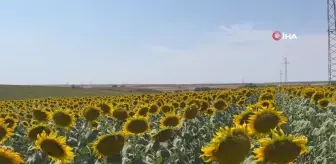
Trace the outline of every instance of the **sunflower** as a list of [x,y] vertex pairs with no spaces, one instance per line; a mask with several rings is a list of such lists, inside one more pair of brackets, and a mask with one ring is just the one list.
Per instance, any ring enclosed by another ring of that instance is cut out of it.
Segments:
[[5,147],[1,147],[0,150],[0,163],[3,164],[23,164],[24,162],[24,161],[21,156],[21,154],[13,151],[14,150],[8,149]]
[[33,115],[34,119],[40,122],[44,122],[49,120],[48,113],[48,112],[42,109],[34,109],[33,111]]
[[177,101],[173,101],[175,102],[172,102],[172,104],[175,109],[179,107],[179,103]]
[[332,96],[331,101],[334,105],[335,103],[336,105],[336,93]]
[[280,131],[280,135],[274,131],[272,131],[272,139],[266,138],[261,139],[260,138],[259,143],[261,147],[254,150],[255,155],[256,154],[255,158],[256,162],[278,163],[290,163],[294,161],[298,156],[308,152],[307,143],[308,141],[306,137],[302,136],[296,137],[292,135],[291,134],[287,135],[281,130]]
[[55,133],[50,133],[48,136],[47,133],[43,132],[43,133],[38,135],[37,139],[35,142],[35,149],[39,150],[43,152],[54,161],[57,162],[67,163],[71,163],[74,157],[74,152],[73,154],[72,149],[70,146],[66,145],[66,141],[65,137],[57,137]]
[[186,102],[185,101],[181,101],[179,105],[180,108],[184,108],[186,106]]
[[165,104],[160,107],[160,111],[164,113],[169,113],[174,111],[174,107],[170,104]]
[[225,101],[221,99],[217,99],[213,104],[213,106],[215,109],[220,111],[221,110],[225,110],[228,106],[228,105]]
[[7,124],[8,129],[9,128],[15,129],[17,125],[18,121],[18,120],[12,117],[8,116],[4,119],[4,123]]
[[137,109],[137,113],[139,116],[143,116],[146,117],[149,110],[149,107],[147,106],[141,106],[141,107]]
[[6,118],[8,115],[8,113],[1,113],[0,116],[0,118]]
[[243,107],[246,101],[244,98],[239,99],[236,103],[236,105],[241,107],[242,105]]
[[202,112],[206,111],[209,107],[209,105],[207,101],[201,101],[200,108],[198,109]]
[[36,120],[32,120],[31,123],[31,125],[38,125],[40,123]]
[[173,137],[174,133],[174,129],[170,127],[166,127],[162,129],[160,129],[160,131],[155,134],[152,138],[154,141],[159,142],[163,142],[167,141]]
[[100,109],[99,109],[95,107],[88,107],[83,110],[83,114],[84,118],[88,121],[93,121],[97,119],[100,115]]
[[178,115],[172,113],[168,113],[163,117],[161,118],[160,123],[160,128],[171,127],[175,128],[179,128],[180,127],[180,123],[181,117]]
[[23,127],[28,128],[30,125],[31,124],[27,121],[22,121],[20,122]]
[[131,117],[135,116],[136,113],[133,111],[129,111],[128,114],[129,117]]
[[273,93],[266,92],[262,93],[259,97],[259,100],[257,101],[269,100],[273,101],[275,98]]
[[291,100],[293,100],[295,97],[292,95],[290,95],[289,98]]
[[314,93],[311,98],[311,102],[313,103],[317,103],[317,102],[325,97],[325,93],[321,91],[318,91]]
[[88,123],[90,128],[95,129],[97,129],[99,125],[99,122],[95,120],[93,121],[89,121]]
[[69,129],[69,128],[73,127],[75,123],[74,119],[75,119],[73,115],[71,114],[70,110],[59,110],[61,109],[54,111],[51,115],[51,117],[55,124],[60,127]]
[[263,107],[258,103],[256,104],[251,104],[246,106],[246,110],[256,111],[260,108]]
[[112,106],[107,103],[102,103],[98,105],[98,106],[102,112],[102,114],[107,115],[109,115],[110,114],[112,110]]
[[235,125],[239,125],[248,124],[249,123],[249,119],[254,113],[255,112],[251,109],[246,109],[246,110],[242,112],[238,115],[234,115],[234,123]]
[[249,127],[252,131],[254,133],[257,135],[261,135],[270,133],[272,129],[273,129],[287,122],[287,118],[283,116],[283,113],[276,110],[274,109],[276,108],[266,108],[264,107],[254,114],[255,115],[250,116],[248,126],[249,124]]
[[260,104],[260,106],[268,108],[269,107],[274,107],[275,105],[274,101],[272,100],[261,100],[263,101],[259,101],[258,104]]
[[326,98],[323,98],[317,101],[317,105],[319,109],[324,109],[329,106],[330,100]]
[[221,164],[240,164],[245,158],[248,154],[251,147],[251,140],[248,134],[249,134],[248,129],[244,126],[238,126],[231,128],[227,127],[219,129],[215,136],[208,145],[205,146],[201,149],[203,153],[200,157],[204,158],[206,162],[210,162],[215,161]]
[[0,120],[0,144],[1,144],[8,138],[14,135],[14,132],[12,128],[8,128],[7,126],[1,118]]
[[190,120],[196,118],[197,115],[199,111],[198,109],[199,109],[197,105],[193,104],[184,108],[183,117],[183,119],[188,120]]
[[126,139],[124,135],[121,133],[116,133],[114,134],[110,134],[102,136],[99,137],[93,144],[93,149],[96,154],[98,154],[98,157],[99,159],[103,157],[104,156],[109,157],[117,155],[119,155],[125,144]]
[[136,115],[128,119],[127,120],[123,127],[124,129],[125,134],[129,134],[142,135],[147,132],[149,132],[150,128],[149,126],[148,119],[147,117],[139,116]]
[[305,98],[310,99],[311,99],[312,95],[315,93],[315,89],[311,88],[306,88],[308,89],[303,90],[302,94]]
[[159,112],[159,108],[158,105],[154,104],[153,104],[149,107],[149,111],[147,111],[151,114],[157,114]]
[[209,117],[213,116],[215,113],[215,109],[213,108],[209,108],[205,110],[205,115]]
[[125,121],[129,116],[128,112],[124,109],[122,108],[115,108],[117,109],[113,109],[112,114],[112,118],[117,119],[115,120]]
[[25,117],[28,119],[32,119],[33,117],[33,115],[29,113],[30,114],[26,114]]
[[28,136],[29,140],[34,141],[36,141],[38,136],[39,135],[43,133],[44,131],[48,136],[52,131],[52,129],[45,125],[41,124],[37,125],[36,125],[29,129],[27,134],[27,138]]

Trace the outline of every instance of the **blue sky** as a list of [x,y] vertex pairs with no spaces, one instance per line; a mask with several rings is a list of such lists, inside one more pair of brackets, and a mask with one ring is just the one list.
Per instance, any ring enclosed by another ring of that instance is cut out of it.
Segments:
[[[0,44],[1,70],[0,83],[7,84],[38,84],[95,83],[170,83],[241,82],[242,76],[245,82],[262,82],[279,81],[279,71],[284,68],[281,63],[284,56],[288,57],[290,64],[288,77],[289,81],[308,80],[327,80],[327,38],[326,3],[314,0],[286,0],[278,1],[260,0],[256,1],[240,0],[144,0],[140,1],[132,0],[115,1],[111,0],[101,0],[97,1],[89,0],[35,0],[27,1],[12,0],[0,2]],[[276,30],[298,35],[298,40],[284,40],[276,42],[271,39],[271,33]]]

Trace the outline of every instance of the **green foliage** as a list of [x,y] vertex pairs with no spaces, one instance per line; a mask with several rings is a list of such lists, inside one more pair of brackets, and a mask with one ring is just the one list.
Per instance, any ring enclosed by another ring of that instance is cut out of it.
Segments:
[[277,101],[282,111],[284,111],[289,121],[289,125],[292,134],[303,135],[308,137],[308,144],[310,152],[308,154],[301,157],[295,162],[299,163],[336,163],[336,118],[335,111],[336,107],[332,106],[327,110],[320,110],[315,107],[315,105],[309,103],[309,101],[302,98],[297,98],[293,100],[289,100],[287,95],[283,94],[277,97]]

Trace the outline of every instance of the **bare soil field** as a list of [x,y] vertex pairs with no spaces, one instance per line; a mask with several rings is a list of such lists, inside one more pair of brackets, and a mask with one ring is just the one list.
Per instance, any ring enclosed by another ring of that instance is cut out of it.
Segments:
[[169,92],[178,90],[191,91],[195,90],[195,88],[200,88],[204,87],[213,88],[219,88],[223,89],[232,88],[237,88],[243,86],[243,84],[128,84],[123,86],[126,86],[124,87],[137,88],[144,88],[157,90],[165,92]]
[[[204,87],[216,89],[221,89],[238,88],[244,86],[248,84],[236,83],[231,83],[229,84],[121,84],[123,85],[115,84],[101,84],[79,85],[38,85],[40,86],[32,85],[0,85],[0,100],[8,100],[29,99],[49,97],[60,97],[83,96],[108,96],[133,94],[154,93],[164,92],[183,91],[193,91],[197,88],[202,88]],[[287,85],[328,85],[328,83],[324,81],[325,82],[291,82]],[[268,85],[275,86],[280,83],[255,83],[256,86],[263,86]]]
[[127,88],[123,87],[117,88],[109,87],[96,87],[78,88],[54,86],[38,86],[18,85],[0,85],[0,100],[9,100],[30,99],[50,97],[63,97],[86,96],[108,96],[137,94],[148,93],[154,93],[159,91],[147,89]]

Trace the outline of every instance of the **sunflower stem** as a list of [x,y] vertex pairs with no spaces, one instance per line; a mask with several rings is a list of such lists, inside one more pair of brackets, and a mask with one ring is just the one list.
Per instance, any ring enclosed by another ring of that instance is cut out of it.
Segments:
[[103,157],[103,164],[108,164],[107,157],[105,157],[107,156]]
[[134,156],[135,161],[136,160],[138,156],[136,149],[137,140],[137,136],[135,135],[133,135],[132,138],[132,146],[133,152],[132,152]]

